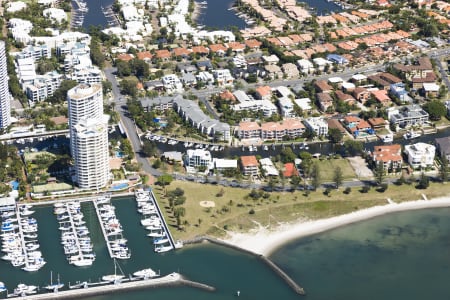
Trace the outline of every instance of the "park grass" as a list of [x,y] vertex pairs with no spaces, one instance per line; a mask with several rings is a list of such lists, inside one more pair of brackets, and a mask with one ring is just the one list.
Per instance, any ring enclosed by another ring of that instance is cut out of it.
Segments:
[[324,160],[319,160],[315,162],[319,165],[319,167],[321,180],[325,182],[329,182],[333,181],[334,172],[337,167],[341,167],[343,178],[345,180],[356,178],[356,174],[348,160],[344,159],[326,159]]
[[73,186],[69,184],[62,182],[60,183],[51,183],[39,185],[34,185],[33,188],[33,192],[36,193],[52,192],[59,191],[69,190],[73,189]]
[[[412,185],[390,185],[385,193],[373,188],[367,193],[362,193],[359,188],[353,188],[349,194],[343,193],[344,189],[332,190],[329,195],[325,195],[322,190],[306,193],[300,191],[292,192],[275,192],[269,193],[269,198],[254,200],[247,196],[252,191],[248,189],[235,188],[181,181],[173,181],[167,189],[172,190],[178,187],[185,191],[186,201],[183,206],[187,210],[182,223],[187,222],[180,231],[176,226],[176,221],[168,206],[168,200],[161,187],[154,187],[155,193],[173,235],[177,239],[187,240],[199,235],[208,235],[218,237],[224,237],[227,230],[246,232],[259,226],[277,226],[278,224],[304,220],[315,220],[348,213],[373,206],[387,204],[387,197],[396,202],[400,202],[423,199],[422,193],[429,199],[450,194],[450,184],[432,183],[428,189],[424,190],[417,189]],[[215,201],[216,207],[209,209],[201,207],[199,201]],[[219,197],[217,195],[223,188],[223,196]]]

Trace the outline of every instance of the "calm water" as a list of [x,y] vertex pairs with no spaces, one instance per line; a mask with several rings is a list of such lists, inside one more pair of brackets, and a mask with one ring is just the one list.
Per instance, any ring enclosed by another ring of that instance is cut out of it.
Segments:
[[307,288],[308,299],[320,300],[331,299],[342,300],[361,299],[448,299],[450,288],[448,281],[450,274],[450,209],[431,209],[421,211],[396,213],[310,237],[291,243],[273,255],[273,259],[281,265],[290,274]]
[[[233,10],[229,10],[233,5],[235,1],[233,0],[207,0],[207,5],[202,7],[200,16],[197,18],[197,22],[199,25],[203,25],[209,28],[220,29],[227,29],[231,26],[235,26],[243,30],[246,26],[244,20],[238,17]],[[203,0],[197,0],[197,2],[203,2]]]
[[87,29],[90,25],[96,26],[101,25],[99,26],[106,27],[107,23],[107,20],[104,15],[101,8],[106,7],[110,5],[115,1],[113,0],[86,0],[89,9],[85,16],[83,27]]
[[[429,299],[430,294],[435,299],[446,299],[450,291],[450,286],[447,282],[450,274],[450,209],[430,209],[418,211],[398,213],[347,226],[296,241],[285,246],[272,255],[273,260],[305,288],[308,294],[305,299],[323,300],[337,299]],[[296,295],[269,269],[254,257],[212,245],[199,245],[161,255],[155,254],[143,228],[139,224],[139,217],[135,210],[134,200],[128,198],[112,202],[124,228],[132,254],[132,259],[119,263],[126,275],[147,266],[160,271],[163,275],[177,270],[192,280],[203,282],[216,287],[217,291],[212,293],[192,288],[176,287],[152,289],[127,293],[127,298],[141,300],[152,298],[161,299],[234,299],[236,291],[241,290],[241,299],[299,299]],[[0,261],[0,278],[11,289],[21,282],[43,286],[49,282],[50,269],[60,274],[63,282],[82,280],[97,280],[100,276],[113,273],[113,263],[109,257],[91,204],[83,204],[82,208],[94,242],[97,259],[92,267],[77,268],[68,264],[62,252],[56,220],[51,207],[39,208],[35,214],[39,224],[39,238],[43,255],[49,263],[37,273],[27,273],[13,267],[4,261]],[[88,299],[123,299],[123,294],[93,297]]]
[[342,11],[341,7],[337,5],[333,2],[330,2],[326,0],[300,0],[296,2],[302,3],[306,3],[309,8],[313,9],[314,13],[318,14],[316,15],[321,15],[328,14],[332,12],[338,12]]

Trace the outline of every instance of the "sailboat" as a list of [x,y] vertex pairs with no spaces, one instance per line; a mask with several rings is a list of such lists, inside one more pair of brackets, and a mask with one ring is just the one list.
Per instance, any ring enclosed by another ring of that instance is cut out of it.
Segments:
[[114,260],[114,274],[109,275],[105,275],[101,277],[102,281],[113,282],[115,283],[118,282],[125,277],[125,276],[119,266],[119,269],[122,274],[117,274],[117,267],[118,267],[115,257]]
[[62,283],[60,283],[59,275],[58,273],[58,278],[57,283],[53,284],[52,271],[51,272],[51,277],[50,284],[44,287],[46,289],[52,291],[57,291],[63,287],[64,287],[64,284]]

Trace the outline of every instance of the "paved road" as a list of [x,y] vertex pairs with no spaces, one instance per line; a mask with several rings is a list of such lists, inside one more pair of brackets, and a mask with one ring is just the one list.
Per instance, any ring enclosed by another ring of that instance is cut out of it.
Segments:
[[128,115],[125,98],[121,96],[117,81],[113,73],[117,70],[114,68],[105,68],[104,72],[107,79],[112,85],[112,91],[114,99],[115,105],[115,110],[119,113],[121,122],[127,134],[127,136],[130,141],[137,160],[142,166],[142,168],[145,172],[154,176],[158,176],[162,175],[162,172],[158,170],[153,168],[145,156],[142,155],[141,150],[141,142],[137,132],[137,129],[134,122]]

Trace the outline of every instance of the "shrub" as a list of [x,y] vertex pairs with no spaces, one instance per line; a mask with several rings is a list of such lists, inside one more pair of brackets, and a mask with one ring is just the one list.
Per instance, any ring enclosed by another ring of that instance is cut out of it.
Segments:
[[249,214],[251,215],[255,214],[255,213],[254,209],[250,209]]
[[344,191],[345,194],[350,194],[351,191],[351,187],[346,187]]
[[370,186],[365,185],[365,187],[364,185],[361,189],[361,193],[368,193],[370,190]]

